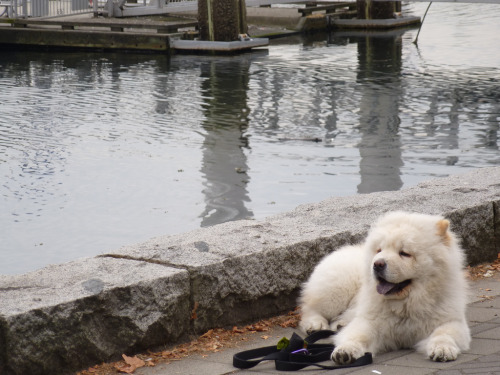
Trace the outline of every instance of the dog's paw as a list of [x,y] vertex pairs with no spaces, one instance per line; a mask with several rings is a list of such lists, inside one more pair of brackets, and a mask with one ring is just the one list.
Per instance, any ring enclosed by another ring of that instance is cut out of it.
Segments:
[[456,360],[460,351],[455,345],[437,344],[432,346],[430,346],[428,350],[428,355],[431,360],[438,362],[445,362],[452,361]]
[[337,347],[333,352],[330,358],[335,362],[340,365],[344,365],[353,363],[357,359],[363,356],[366,353],[360,345],[352,344],[346,344]]
[[308,335],[314,332],[321,330],[329,329],[329,325],[327,320],[324,318],[318,315],[317,315],[313,317],[304,318],[304,316],[299,324],[300,329],[304,332],[308,334]]

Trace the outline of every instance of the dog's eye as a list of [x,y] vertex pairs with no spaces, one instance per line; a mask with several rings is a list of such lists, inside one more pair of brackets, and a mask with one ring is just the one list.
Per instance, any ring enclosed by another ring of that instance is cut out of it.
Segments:
[[411,254],[408,253],[402,250],[399,252],[399,254],[400,256],[405,257],[411,257]]
[[381,252],[382,250],[381,249],[377,249],[376,252],[377,254]]

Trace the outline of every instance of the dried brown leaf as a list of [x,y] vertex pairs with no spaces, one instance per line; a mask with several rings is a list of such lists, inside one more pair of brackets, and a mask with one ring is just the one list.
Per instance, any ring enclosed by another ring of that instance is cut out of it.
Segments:
[[132,357],[126,356],[124,353],[122,356],[124,360],[127,364],[131,366],[135,366],[137,368],[145,366],[145,362],[141,359],[136,356]]
[[199,303],[195,301],[194,304],[194,306],[191,312],[191,316],[190,319],[193,320],[197,319],[197,314],[196,312],[199,306]]
[[287,327],[295,328],[297,325],[297,320],[295,318],[291,318],[280,324],[279,325],[283,328],[289,328]]
[[130,374],[134,373],[136,369],[145,366],[145,362],[141,359],[136,356],[132,357],[130,357],[124,354],[122,354],[122,358],[124,359],[125,363],[126,364],[124,364],[120,362],[117,363],[113,366],[119,371],[125,373]]
[[234,326],[232,330],[233,333],[240,333],[240,334],[245,332],[245,330],[244,329],[240,329],[236,326]]
[[208,338],[215,332],[213,331],[215,330],[211,329],[205,333],[200,337],[204,338]]

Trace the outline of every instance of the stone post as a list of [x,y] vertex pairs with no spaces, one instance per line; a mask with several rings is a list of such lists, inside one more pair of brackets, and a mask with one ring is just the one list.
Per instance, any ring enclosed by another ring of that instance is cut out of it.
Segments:
[[394,13],[400,12],[401,8],[401,3],[398,1],[386,1],[364,0],[357,0],[357,19],[390,19],[394,18]]
[[198,0],[198,16],[200,36],[200,40],[211,41],[233,41],[238,40],[238,34],[247,34],[246,10],[245,0]]

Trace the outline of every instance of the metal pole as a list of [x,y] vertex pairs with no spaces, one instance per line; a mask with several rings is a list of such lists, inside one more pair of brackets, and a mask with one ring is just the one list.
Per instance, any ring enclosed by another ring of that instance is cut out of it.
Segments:
[[432,3],[433,2],[430,2],[426,10],[422,19],[422,21],[419,28],[417,35],[413,43],[418,46],[418,37],[420,33],[424,21],[428,11]]
[[214,28],[213,21],[214,23],[212,12],[212,6],[213,2],[210,0],[206,0],[207,12],[207,17],[208,35],[208,39],[209,41],[213,41],[215,40],[214,35]]

